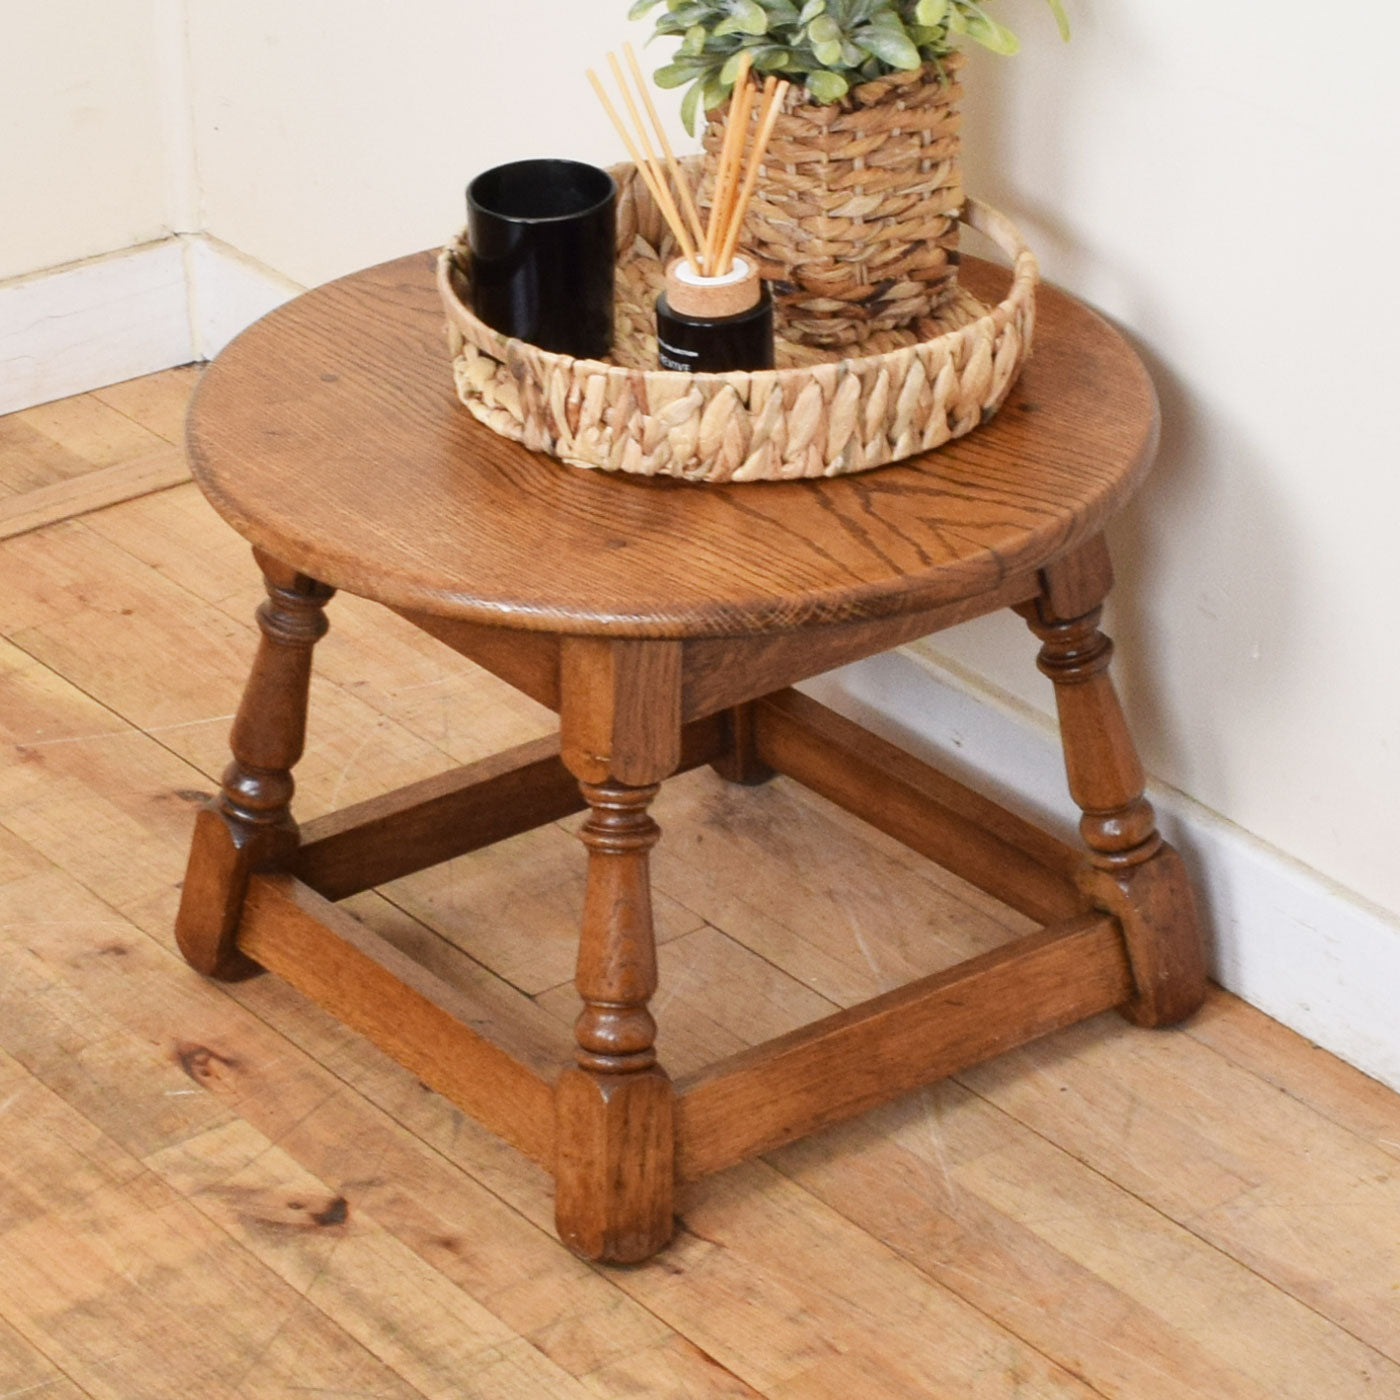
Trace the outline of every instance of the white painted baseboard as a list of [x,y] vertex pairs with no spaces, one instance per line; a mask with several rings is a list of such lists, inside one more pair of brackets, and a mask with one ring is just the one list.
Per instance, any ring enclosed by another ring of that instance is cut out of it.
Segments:
[[186,239],[191,327],[197,359],[210,360],[244,328],[305,289],[215,238],[201,235]]
[[295,284],[206,235],[181,235],[0,284],[0,413],[6,413],[212,356],[247,325],[300,290]]
[[[1213,975],[1227,989],[1368,1074],[1400,1091],[1400,1019],[1394,1007],[1400,982],[1400,921],[1319,875],[1173,789],[1153,785],[1149,790],[1164,833],[1182,854],[1194,876],[1210,941]],[[824,703],[938,765],[963,781],[1073,839],[1077,815],[1066,789],[1057,734],[1049,721],[1001,693],[976,687],[914,646],[841,669],[802,686]]]
[[10,412],[193,360],[184,252],[179,239],[173,238],[0,284],[0,413]]

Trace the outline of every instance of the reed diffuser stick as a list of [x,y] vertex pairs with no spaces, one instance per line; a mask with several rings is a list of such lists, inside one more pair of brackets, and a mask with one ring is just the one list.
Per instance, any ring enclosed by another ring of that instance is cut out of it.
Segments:
[[751,55],[746,51],[741,55],[739,71],[736,77],[730,104],[729,118],[717,165],[704,250],[704,272],[706,276],[719,275],[717,260],[722,231],[725,227],[725,212],[730,196],[731,181],[736,178],[747,126],[751,90],[747,82],[751,65]]
[[651,147],[644,124],[616,56],[609,52],[608,62],[632,120],[656,187],[663,201],[663,211],[688,260],[698,266],[698,254],[686,231],[668,187],[665,174]]
[[[741,55],[726,128],[716,168],[709,219],[704,226],[650,96],[630,43],[625,48],[627,62],[667,164],[665,170],[653,149],[646,124],[616,55],[609,52],[607,60],[632,122],[630,130],[617,111],[596,73],[590,68],[585,72],[635,167],[696,276],[710,278],[729,274],[761,165],[789,84],[769,75],[762,88],[755,141],[745,160],[745,147],[758,89],[750,82],[751,56],[746,52]],[[690,221],[689,231],[669,184],[673,181]]]
[[725,201],[722,212],[723,216],[716,242],[716,275],[724,275],[729,269],[722,256],[722,251],[734,207],[737,200],[743,168],[745,145],[749,137],[750,125],[758,90],[752,83],[746,83],[741,95],[738,119],[738,137],[728,176]]
[[[592,69],[587,69],[587,76],[639,174],[685,256],[699,276],[702,272],[701,260],[666,186],[664,175],[658,167],[654,171],[643,158],[597,76]],[[615,62],[609,54],[610,61]]]
[[703,246],[705,236],[699,213],[688,182],[679,166],[641,70],[632,45],[629,41],[624,46],[624,52],[634,81],[640,93],[665,157],[674,184],[679,194],[697,248]]
[[719,255],[720,276],[730,269],[767,147],[790,84],[770,76],[765,85],[756,134],[749,156],[744,181],[733,208]]

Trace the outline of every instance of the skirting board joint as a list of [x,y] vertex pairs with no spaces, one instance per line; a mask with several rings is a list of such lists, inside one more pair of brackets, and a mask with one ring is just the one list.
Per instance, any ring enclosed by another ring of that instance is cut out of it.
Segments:
[[206,234],[181,234],[0,283],[0,415],[192,362],[212,358],[238,331],[301,290],[294,283]]

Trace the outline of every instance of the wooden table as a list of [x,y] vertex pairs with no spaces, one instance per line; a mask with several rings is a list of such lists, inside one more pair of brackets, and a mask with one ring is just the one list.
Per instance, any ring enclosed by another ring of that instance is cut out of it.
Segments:
[[[453,398],[429,255],[374,268],[302,296],[242,334],[205,373],[191,412],[188,443],[196,478],[216,508],[252,543],[269,591],[258,615],[262,639],[235,723],[221,793],[198,817],[178,921],[179,943],[192,966],[219,979],[272,970],[371,1039],[482,1123],[554,1171],[560,1238],[581,1256],[621,1263],[649,1258],[672,1236],[673,1188],[1112,1006],[1148,1026],[1176,1022],[1200,1004],[1205,978],[1189,883],[1143,795],[1143,774],[1107,672],[1112,647],[1097,626],[1112,577],[1101,528],[1130,495],[1156,446],[1156,399],[1140,363],[1113,329],[1065,294],[1042,290],[1036,356],[998,418],[974,434],[918,460],[835,481],[713,487],[588,473],[527,452],[482,429]],[[665,777],[707,763],[738,784],[786,773],[1033,918],[1042,930],[672,1083],[656,1059],[649,1001],[657,986],[647,859],[659,833],[647,809]],[[337,587],[380,602],[560,714],[560,734],[313,822],[300,832],[290,813],[293,768],[302,751],[313,645],[326,629],[323,607]],[[1040,667],[1054,681],[1071,792],[1082,811],[1083,850],[1074,850],[788,687],[819,672],[1003,607],[1016,608],[1041,642]],[[586,808],[587,881],[580,938],[575,1063],[553,1072],[521,1026],[491,1030],[465,993],[422,969],[337,907],[334,901]]]

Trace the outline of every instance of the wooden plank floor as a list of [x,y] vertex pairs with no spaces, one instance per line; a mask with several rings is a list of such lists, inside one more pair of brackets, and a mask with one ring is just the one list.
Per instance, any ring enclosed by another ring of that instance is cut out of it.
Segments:
[[[546,1176],[271,977],[229,988],[203,982],[176,957],[170,929],[193,810],[224,765],[226,732],[251,652],[259,583],[245,547],[185,484],[10,534],[0,557],[0,1399],[223,1397],[681,1397],[1260,1400],[1400,1398],[1400,1099],[1221,992],[1186,1031],[1154,1034],[1106,1016],[687,1190],[676,1245],[649,1265],[609,1271],[580,1264],[552,1241]],[[1025,926],[1015,915],[783,780],[757,790],[732,790],[704,771],[669,784],[658,804],[662,1055],[680,1073],[1005,940]],[[298,775],[298,812],[309,817],[546,732],[553,717],[388,614],[342,596],[318,655],[310,745]],[[577,1007],[569,982],[582,872],[574,820],[353,899],[356,913],[446,977],[489,984],[499,1000],[534,1003],[566,1027]],[[195,371],[186,369],[0,420],[0,492],[20,519],[24,496],[149,458],[174,442]]]

